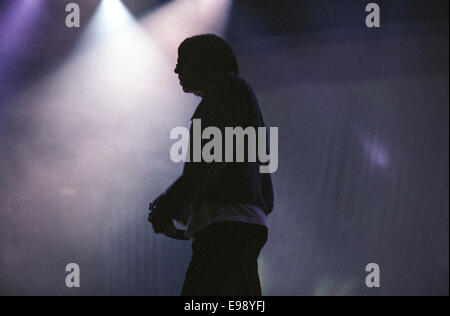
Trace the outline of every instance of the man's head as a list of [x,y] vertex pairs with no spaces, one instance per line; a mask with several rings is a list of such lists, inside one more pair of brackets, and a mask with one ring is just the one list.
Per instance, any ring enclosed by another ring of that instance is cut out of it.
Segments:
[[236,59],[232,50],[225,40],[213,34],[206,34],[192,37],[185,39],[180,45],[178,49],[178,58],[176,67],[174,72],[178,74],[184,92],[191,93],[201,94],[204,90],[208,81],[215,72],[222,71],[230,71],[238,74],[239,72]]

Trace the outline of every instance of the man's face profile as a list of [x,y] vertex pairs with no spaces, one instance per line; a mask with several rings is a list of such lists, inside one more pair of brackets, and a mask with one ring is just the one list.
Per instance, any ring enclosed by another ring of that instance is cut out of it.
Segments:
[[177,64],[174,71],[178,76],[179,80],[184,92],[189,93],[196,93],[198,89],[196,82],[196,78],[194,68],[191,63],[189,58],[180,54],[177,60]]

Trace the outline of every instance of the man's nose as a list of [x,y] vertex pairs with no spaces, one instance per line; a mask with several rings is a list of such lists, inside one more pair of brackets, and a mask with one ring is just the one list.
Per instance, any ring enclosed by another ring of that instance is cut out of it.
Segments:
[[174,70],[174,73],[178,74],[179,72],[178,66],[177,64]]

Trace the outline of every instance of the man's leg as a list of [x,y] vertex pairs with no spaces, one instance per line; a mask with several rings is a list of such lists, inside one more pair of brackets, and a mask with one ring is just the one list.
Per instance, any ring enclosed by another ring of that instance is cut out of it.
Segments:
[[261,295],[261,289],[258,271],[257,259],[260,251],[267,240],[267,228],[263,226],[236,222],[222,222],[216,223],[197,235],[192,247],[193,255],[188,269],[186,273],[186,279],[183,288],[182,295],[191,296],[202,295],[220,295],[255,296]]

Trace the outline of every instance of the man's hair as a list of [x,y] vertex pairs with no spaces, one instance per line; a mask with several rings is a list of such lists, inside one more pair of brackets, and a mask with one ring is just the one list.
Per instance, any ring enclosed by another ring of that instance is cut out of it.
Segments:
[[213,34],[204,34],[191,37],[184,40],[180,45],[178,49],[178,54],[184,58],[188,59],[191,64],[195,67],[198,76],[200,76],[202,80],[207,80],[215,73],[219,71],[229,71],[239,75],[239,68],[234,54],[228,43],[222,38]]

